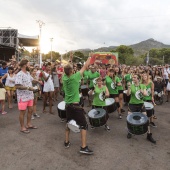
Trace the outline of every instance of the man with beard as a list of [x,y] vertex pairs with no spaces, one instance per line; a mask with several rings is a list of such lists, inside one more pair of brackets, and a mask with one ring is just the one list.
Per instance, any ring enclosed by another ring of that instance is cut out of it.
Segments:
[[[24,59],[20,62],[19,66],[21,67],[21,71],[18,72],[16,76],[15,84],[17,91],[18,108],[20,111],[19,119],[21,127],[20,131],[24,133],[28,133],[30,132],[29,129],[37,129],[37,127],[32,125],[31,122],[31,118],[33,110],[33,102],[34,96],[33,92],[34,90],[32,86],[32,83],[33,79],[30,74],[27,70],[28,70],[28,60]],[[24,116],[26,112],[27,108],[28,109],[27,118],[27,122],[25,127],[24,123]]]

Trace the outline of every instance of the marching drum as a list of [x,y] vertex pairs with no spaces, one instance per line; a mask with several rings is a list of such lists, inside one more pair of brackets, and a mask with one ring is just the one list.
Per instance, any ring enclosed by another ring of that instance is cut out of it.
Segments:
[[145,134],[148,130],[149,121],[147,116],[139,112],[133,112],[133,113],[128,115],[127,118],[127,124],[128,132],[132,134],[139,135]]
[[88,96],[88,90],[87,85],[81,85],[81,91],[83,96]]
[[107,113],[111,113],[115,111],[117,108],[115,102],[116,101],[112,98],[109,98],[105,99],[105,100],[107,111]]
[[68,124],[68,128],[74,132],[76,133],[80,132],[79,124],[78,126],[75,120],[71,120],[66,124]]
[[58,105],[58,109],[57,107],[58,111],[58,116],[62,119],[66,118],[66,114],[65,105],[65,101],[60,102]]
[[79,104],[83,107],[84,107],[84,100],[82,94],[79,94],[80,100]]
[[130,96],[127,96],[127,90],[124,90],[123,93],[123,98],[125,103],[129,103],[130,99]]
[[93,110],[89,111],[88,115],[90,124],[91,124],[91,126],[95,127],[99,127],[105,125],[108,119],[108,116],[106,116],[106,111],[104,109],[100,108],[94,108],[96,109],[91,109]]
[[152,103],[146,102],[144,102],[144,104],[146,111],[148,117],[151,117],[153,115],[153,111],[154,107]]

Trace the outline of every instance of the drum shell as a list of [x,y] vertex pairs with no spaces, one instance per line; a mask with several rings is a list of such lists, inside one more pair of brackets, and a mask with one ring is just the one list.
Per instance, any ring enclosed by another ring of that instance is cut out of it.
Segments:
[[147,133],[149,124],[149,120],[147,119],[144,123],[140,124],[134,124],[130,122],[127,120],[127,124],[128,132],[135,135],[141,135]]
[[88,93],[89,89],[87,88],[83,88],[82,90],[81,88],[82,96],[88,96]]
[[125,103],[129,103],[130,99],[130,94],[128,97],[127,95],[124,91],[123,96],[123,98]]
[[66,118],[66,110],[62,110],[58,108],[57,107],[58,112],[58,116],[62,119]]
[[106,107],[106,109],[107,113],[111,113],[115,111],[117,108],[116,103],[114,103],[111,105]]
[[[102,117],[98,118],[93,118],[88,116],[89,120],[91,126],[95,127],[99,127],[105,125],[109,117],[109,114],[108,116],[107,111]],[[93,108],[102,108],[98,106],[97,106],[93,106]],[[104,110],[107,108],[103,108]]]
[[146,109],[147,116],[150,117],[153,115],[153,109],[148,110]]

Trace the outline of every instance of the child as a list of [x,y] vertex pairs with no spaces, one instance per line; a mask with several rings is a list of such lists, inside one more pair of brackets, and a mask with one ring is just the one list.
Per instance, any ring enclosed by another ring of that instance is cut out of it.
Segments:
[[5,99],[6,91],[4,87],[3,83],[0,82],[0,102],[2,107],[2,111],[1,109],[3,115],[7,113],[7,112],[4,111],[5,107]]

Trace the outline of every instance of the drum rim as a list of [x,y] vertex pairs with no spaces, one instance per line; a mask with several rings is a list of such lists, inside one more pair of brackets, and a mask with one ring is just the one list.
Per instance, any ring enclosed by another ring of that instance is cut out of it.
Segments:
[[[92,119],[96,119],[101,118],[106,115],[106,110],[102,108],[95,108],[91,109],[88,113],[88,117]],[[89,113],[93,110],[97,110],[98,109],[102,109],[104,111],[104,115],[101,117],[96,118],[92,117],[89,116]]]
[[61,101],[59,104],[58,102],[57,108],[60,110],[65,111],[65,108],[64,110],[58,107],[60,103],[61,104],[63,102],[65,105],[66,107],[66,105],[65,101]]

